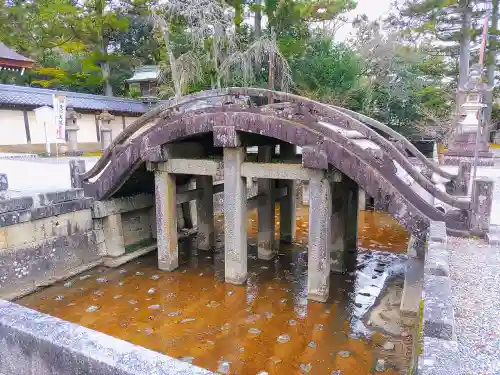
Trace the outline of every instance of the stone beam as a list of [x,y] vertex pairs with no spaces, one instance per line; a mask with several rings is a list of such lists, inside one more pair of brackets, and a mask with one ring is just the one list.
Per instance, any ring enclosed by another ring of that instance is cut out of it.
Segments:
[[221,167],[221,162],[219,161],[204,159],[169,159],[164,163],[158,165],[157,170],[170,173],[177,174],[203,175],[206,176],[215,176]]
[[246,162],[242,164],[242,176],[249,178],[251,177],[255,178],[270,179],[295,180],[309,180],[314,173],[311,169],[306,168],[299,164],[271,163],[252,163]]

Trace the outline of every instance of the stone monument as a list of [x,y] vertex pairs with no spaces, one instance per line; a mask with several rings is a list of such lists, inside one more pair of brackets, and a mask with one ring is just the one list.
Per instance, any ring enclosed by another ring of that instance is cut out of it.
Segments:
[[78,123],[78,119],[81,118],[81,114],[77,113],[74,109],[72,105],[68,105],[66,112],[66,118],[67,124],[66,129],[68,136],[68,144],[69,152],[74,153],[78,152],[78,135],[77,135],[79,128]]
[[[459,165],[461,160],[473,161],[475,153],[476,143],[478,148],[478,165],[494,165],[493,155],[489,150],[489,135],[487,131],[484,127],[485,123],[482,118],[482,110],[485,106],[482,102],[483,95],[487,88],[486,84],[481,82],[481,70],[479,65],[473,65],[470,71],[468,82],[463,87],[459,88],[459,96],[464,95],[466,99],[462,107],[462,111],[466,116],[457,116],[457,123],[450,143],[448,152],[444,154],[444,161],[446,165]],[[480,129],[480,135],[476,134]]]

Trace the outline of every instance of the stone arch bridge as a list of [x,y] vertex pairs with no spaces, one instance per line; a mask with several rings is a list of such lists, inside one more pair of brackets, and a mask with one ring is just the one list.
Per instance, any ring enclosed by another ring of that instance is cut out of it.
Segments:
[[[387,211],[423,245],[430,221],[444,221],[450,233],[461,234],[481,229],[481,223],[474,219],[474,199],[466,196],[471,164],[462,163],[456,176],[446,172],[419,152],[409,141],[383,124],[357,113],[287,93],[255,88],[228,88],[202,92],[186,96],[156,108],[139,118],[116,137],[93,167],[86,172],[73,163],[74,184],[83,187],[86,195],[104,201],[146,193],[155,195],[159,267],[170,272],[178,266],[177,205],[194,199],[197,203],[198,248],[208,250],[214,247],[213,194],[223,188],[225,224],[225,277],[227,282],[242,284],[247,278],[247,188],[246,179],[258,179],[258,195],[253,201],[258,208],[258,258],[270,259],[275,255],[274,234],[274,202],[280,202],[280,237],[282,241],[293,241],[295,230],[295,192],[297,180],[309,180],[310,202],[308,269],[308,293],[311,300],[326,301],[330,270],[341,269],[346,253],[355,249],[357,239],[358,187],[377,200],[385,202]],[[258,147],[257,158],[246,154],[246,147]],[[180,187],[195,179],[197,185],[181,191]],[[213,185],[216,178],[223,179],[223,184]],[[438,199],[445,210],[434,204]],[[296,152],[297,146],[301,148],[301,155]]]

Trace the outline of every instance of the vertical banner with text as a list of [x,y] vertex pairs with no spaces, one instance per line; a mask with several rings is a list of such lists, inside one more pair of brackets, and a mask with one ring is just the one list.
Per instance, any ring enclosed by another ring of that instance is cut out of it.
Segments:
[[66,113],[66,97],[61,95],[53,95],[53,106],[55,119],[56,131],[56,140],[60,139],[61,140],[65,140]]

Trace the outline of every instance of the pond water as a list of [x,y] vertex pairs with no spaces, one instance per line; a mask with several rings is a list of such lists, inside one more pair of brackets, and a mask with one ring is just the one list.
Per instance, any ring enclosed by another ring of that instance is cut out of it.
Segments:
[[[359,221],[360,238],[357,262],[351,271],[343,275],[331,274],[330,300],[324,304],[307,301],[307,252],[304,246],[307,242],[307,207],[300,207],[297,216],[297,245],[281,246],[278,257],[271,262],[257,260],[255,247],[256,227],[256,212],[249,212],[249,277],[246,285],[236,286],[224,283],[222,218],[216,218],[218,248],[214,253],[193,251],[193,241],[189,239],[180,243],[180,268],[172,273],[158,271],[156,264],[156,253],[149,254],[116,269],[99,267],[16,301],[23,305],[166,354],[223,374],[325,374],[329,375],[388,374],[406,374],[412,338],[375,331],[366,323],[365,314],[378,298],[390,274],[401,272],[408,239],[406,232],[384,213],[362,212]],[[279,228],[279,214],[275,217]]]

